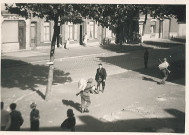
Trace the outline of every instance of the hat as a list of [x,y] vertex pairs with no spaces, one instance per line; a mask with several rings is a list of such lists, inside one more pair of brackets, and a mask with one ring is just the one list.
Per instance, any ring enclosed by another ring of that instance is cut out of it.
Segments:
[[102,63],[99,63],[99,65],[102,65]]
[[38,105],[34,102],[32,102],[30,106],[31,109],[32,107],[32,109],[36,107]]
[[72,109],[68,109],[67,112],[67,116],[69,117],[73,117],[74,115],[74,114]]
[[93,81],[92,77],[91,79],[90,77],[88,80],[88,83],[92,83]]

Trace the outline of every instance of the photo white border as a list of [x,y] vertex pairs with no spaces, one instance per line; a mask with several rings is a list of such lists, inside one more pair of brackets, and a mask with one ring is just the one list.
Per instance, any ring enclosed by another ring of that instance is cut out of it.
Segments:
[[[187,54],[188,51],[189,53],[188,40],[188,33],[189,29],[188,28],[188,24],[187,24],[189,20],[188,15],[189,11],[188,7],[189,5],[189,1],[185,0],[102,0],[57,0],[13,0],[1,0],[0,3],[0,4],[5,3],[70,3],[89,4],[118,4],[116,3],[123,4],[171,4],[173,5],[186,4],[186,55],[185,54],[186,60],[186,75],[185,94],[185,122],[186,120],[185,127],[185,133],[181,134],[173,133],[156,133],[132,132],[6,132],[0,131],[0,135],[11,135],[15,134],[24,135],[37,135],[35,134],[42,135],[63,135],[61,134],[68,135],[76,134],[89,135],[101,134],[105,135],[108,134],[125,135],[163,135],[189,135],[189,124],[188,109],[189,111],[188,102],[189,94],[188,89],[189,91],[188,82],[189,78],[188,69],[188,62],[189,54]],[[0,44],[1,42],[1,37],[0,39]],[[0,29],[1,31],[1,26]]]

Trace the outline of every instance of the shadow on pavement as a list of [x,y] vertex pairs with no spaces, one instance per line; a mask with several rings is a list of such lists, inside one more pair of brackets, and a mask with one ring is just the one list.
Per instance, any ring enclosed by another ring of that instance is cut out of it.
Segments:
[[62,102],[64,105],[73,107],[74,108],[78,111],[80,112],[81,111],[80,108],[80,103],[76,103],[71,100],[64,100],[63,98]]
[[[37,91],[37,93],[43,97],[44,96],[41,92],[36,90],[39,84],[40,85],[47,85],[48,77],[49,66],[39,65],[33,65],[29,63],[24,62],[19,60],[3,59],[1,61],[1,87],[8,88],[14,88],[16,87],[21,89],[22,90],[30,90]],[[65,73],[65,72],[60,70],[54,69],[53,84],[54,85],[56,85],[58,83],[62,84],[63,83],[72,81],[71,77],[69,77],[70,73]]]
[[[173,52],[172,49],[159,49],[153,50],[155,49],[149,49],[149,54],[148,67],[146,70],[144,67],[144,57],[143,59],[144,53],[143,51],[133,53],[133,52],[123,54],[115,56],[105,57],[98,57],[100,61],[101,61],[104,63],[111,64],[125,69],[130,70],[146,75],[157,78],[162,79],[161,73],[158,67],[158,64],[160,64],[159,59],[158,61],[159,57],[162,61],[163,58],[167,58],[170,65],[168,69],[171,71],[171,72],[168,77],[167,81],[173,82],[178,84],[185,85],[185,51],[184,46],[178,49],[180,49],[177,53],[177,49],[173,49],[175,50]],[[184,81],[175,81],[182,78],[184,78]],[[143,80],[148,80],[153,78],[147,78]]]
[[143,75],[142,79],[146,81],[158,82],[157,83],[159,82],[154,80],[154,79],[148,77],[144,77]]
[[140,50],[144,48],[143,46],[135,45],[122,45],[122,46],[114,44],[111,44],[107,45],[101,45],[100,47],[103,49],[115,52],[120,53],[124,53],[133,51],[138,50]]
[[[172,42],[160,41],[145,41],[142,43],[146,46],[144,46],[137,44],[128,44],[120,46],[120,45],[113,44],[105,45],[103,45],[99,46],[103,49],[110,50],[108,51],[113,51],[118,53],[122,53],[126,52],[125,53],[133,51],[138,50],[144,49],[145,47],[153,49],[153,47],[158,47],[163,49],[164,48],[169,48],[181,46],[184,46],[186,42],[184,41],[186,40],[178,40],[174,39],[176,40],[172,40]],[[173,42],[173,41],[177,41],[178,42]],[[148,46],[149,45],[151,46]]]
[[143,43],[147,45],[156,46],[154,47],[168,48],[180,46],[184,45],[184,43],[174,42],[165,42],[161,41],[163,42],[159,41],[144,41]]
[[[184,133],[185,131],[185,113],[175,109],[166,109],[164,110],[172,116],[168,118],[144,118],[140,119],[118,120],[111,122],[110,122],[100,119],[95,118],[89,115],[84,115],[78,116],[79,118],[83,123],[82,125],[77,125],[77,120],[76,123],[76,132],[153,132],[172,133]],[[59,127],[61,126],[55,126],[53,127],[40,127],[40,131],[61,131],[63,130]],[[24,131],[28,131],[30,129],[21,129]]]

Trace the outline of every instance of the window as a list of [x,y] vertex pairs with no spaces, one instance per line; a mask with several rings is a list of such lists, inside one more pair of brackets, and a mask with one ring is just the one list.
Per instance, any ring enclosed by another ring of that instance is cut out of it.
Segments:
[[94,39],[95,37],[95,23],[92,21],[88,23],[87,30],[88,38],[90,39]]
[[151,27],[150,28],[151,34],[155,33],[155,28],[156,22],[155,21],[151,21]]
[[112,31],[108,29],[110,28],[106,28],[106,32],[105,30],[106,34],[106,37],[109,38],[113,37],[112,36]]
[[48,22],[44,22],[44,42],[50,42],[50,23]]
[[68,25],[68,38],[71,40],[73,40],[73,32],[74,28],[73,30],[73,25]]
[[77,25],[72,24],[74,23],[69,23],[68,21],[68,31],[67,35],[68,33],[68,38],[71,40],[77,40]]
[[1,33],[2,37],[2,42],[5,43],[11,43],[11,42],[13,43],[18,42],[18,21],[4,21],[2,24],[2,29]]
[[94,22],[90,22],[90,38],[94,38]]
[[35,22],[31,22],[31,44],[36,43],[37,38],[36,40],[37,36],[36,33],[37,35],[37,23]]

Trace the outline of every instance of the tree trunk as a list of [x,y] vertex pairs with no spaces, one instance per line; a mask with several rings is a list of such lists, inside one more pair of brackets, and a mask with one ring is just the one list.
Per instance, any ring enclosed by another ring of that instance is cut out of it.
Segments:
[[54,20],[54,30],[53,37],[51,43],[50,57],[50,61],[51,63],[49,64],[49,68],[48,81],[47,88],[46,86],[45,100],[48,100],[51,92],[51,89],[53,80],[54,64],[54,55],[55,49],[56,39],[59,39],[57,38],[59,35],[60,30],[59,32],[58,20],[58,16],[56,16]]

